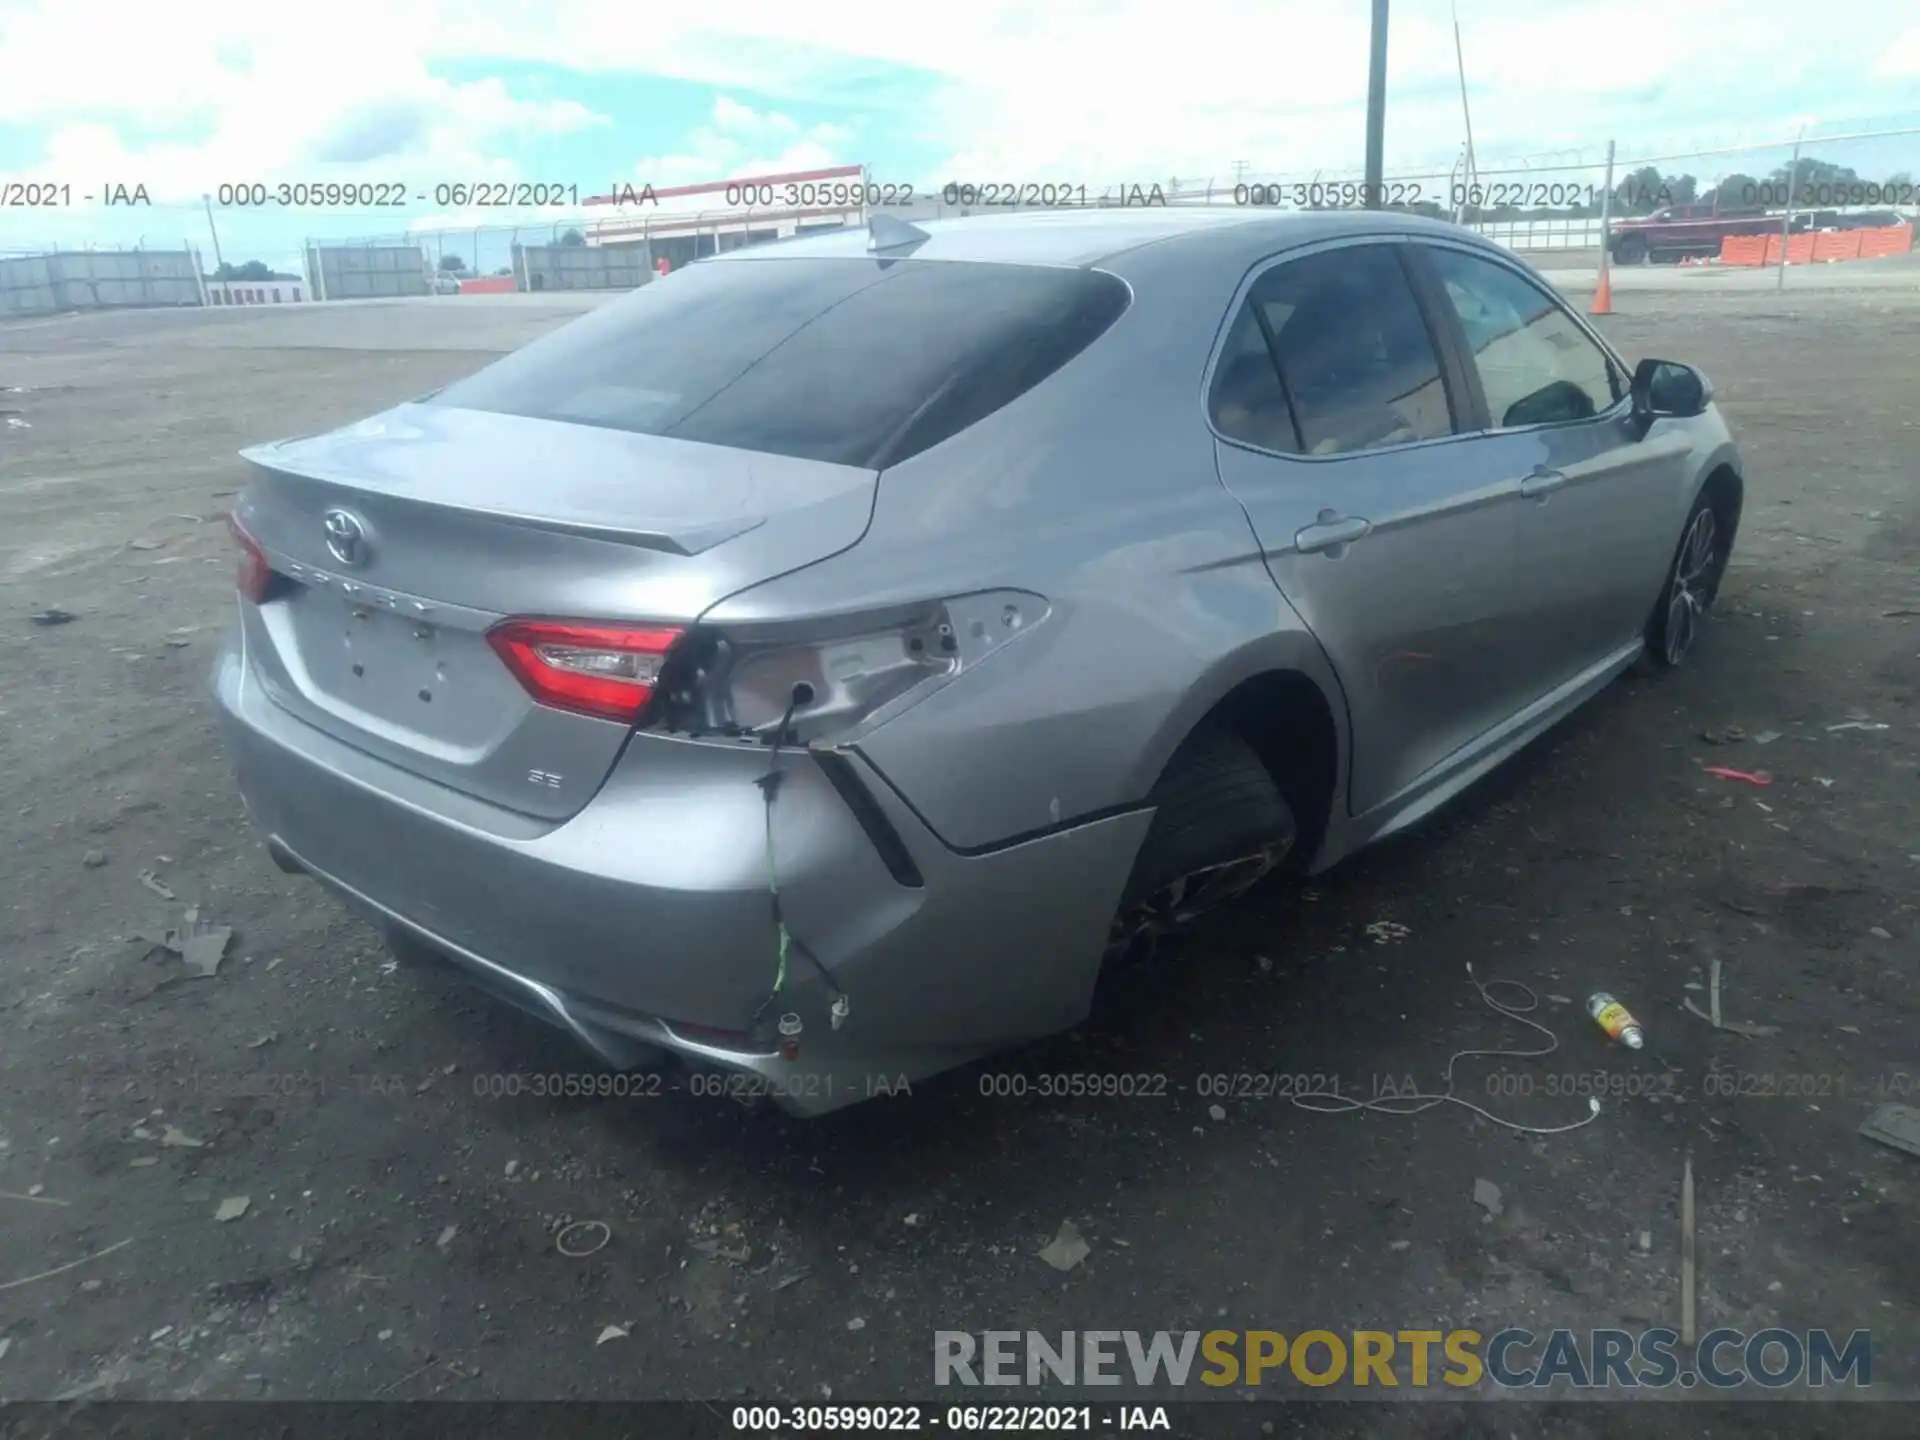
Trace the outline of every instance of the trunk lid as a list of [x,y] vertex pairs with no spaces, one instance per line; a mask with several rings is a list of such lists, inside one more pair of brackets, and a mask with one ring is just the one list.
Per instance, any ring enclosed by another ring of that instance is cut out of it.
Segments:
[[832,555],[858,542],[871,516],[876,470],[615,430],[428,404],[406,404],[339,431],[244,450],[253,472],[235,514],[286,580],[266,604],[244,606],[250,660],[275,701],[322,730],[424,777],[518,811],[556,820],[571,816],[592,797],[621,751],[629,726],[537,705],[490,647],[484,633],[507,615],[685,625],[735,591]]

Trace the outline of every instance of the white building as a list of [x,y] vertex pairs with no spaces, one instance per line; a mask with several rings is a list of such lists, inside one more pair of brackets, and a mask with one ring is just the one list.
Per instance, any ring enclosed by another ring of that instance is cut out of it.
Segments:
[[620,194],[590,198],[585,204],[603,209],[582,230],[589,246],[646,246],[655,263],[664,258],[675,269],[705,256],[745,246],[863,222],[866,187],[863,165],[842,165],[807,171],[669,187],[624,186]]

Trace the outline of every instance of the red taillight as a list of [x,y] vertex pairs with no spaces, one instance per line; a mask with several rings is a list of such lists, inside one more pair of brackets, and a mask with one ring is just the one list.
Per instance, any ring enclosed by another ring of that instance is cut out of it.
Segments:
[[501,622],[488,632],[488,641],[537,702],[555,708],[627,723],[637,719],[651,697],[665,656],[682,632],[676,628],[620,626],[544,620],[515,619]]
[[274,572],[262,548],[243,526],[235,515],[229,512],[228,521],[230,530],[241,551],[236,568],[236,586],[242,595],[257,604],[267,599],[272,587]]

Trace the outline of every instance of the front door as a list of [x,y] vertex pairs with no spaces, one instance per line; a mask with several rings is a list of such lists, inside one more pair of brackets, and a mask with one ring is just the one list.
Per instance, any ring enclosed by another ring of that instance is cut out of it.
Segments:
[[1445,365],[1415,298],[1399,243],[1348,242],[1278,261],[1256,275],[1245,293],[1210,384],[1219,474],[1250,516],[1275,582],[1329,655],[1346,695],[1352,736],[1349,805],[1359,815],[1394,797],[1521,704],[1524,681],[1507,646],[1506,624],[1513,599],[1517,498],[1516,477],[1490,474],[1471,437],[1458,437],[1455,415],[1465,415],[1461,373]]
[[1481,447],[1520,490],[1515,571],[1518,599],[1512,642],[1524,656],[1534,695],[1543,695],[1635,641],[1652,612],[1679,530],[1690,457],[1686,436],[1659,431],[1638,439],[1631,425],[1626,376],[1557,298],[1518,270],[1491,257],[1424,243],[1410,253],[1431,269],[1459,326],[1476,401],[1490,427]]

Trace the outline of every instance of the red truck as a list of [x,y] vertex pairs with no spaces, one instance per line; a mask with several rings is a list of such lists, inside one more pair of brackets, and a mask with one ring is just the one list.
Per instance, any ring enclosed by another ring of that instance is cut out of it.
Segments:
[[[1712,203],[1667,206],[1647,216],[1613,222],[1609,239],[1611,255],[1621,264],[1672,262],[1691,256],[1718,255],[1725,237],[1779,234],[1782,214],[1759,208],[1721,208]],[[1795,216],[1791,227],[1795,232],[1813,227],[1814,215],[1804,212]]]

